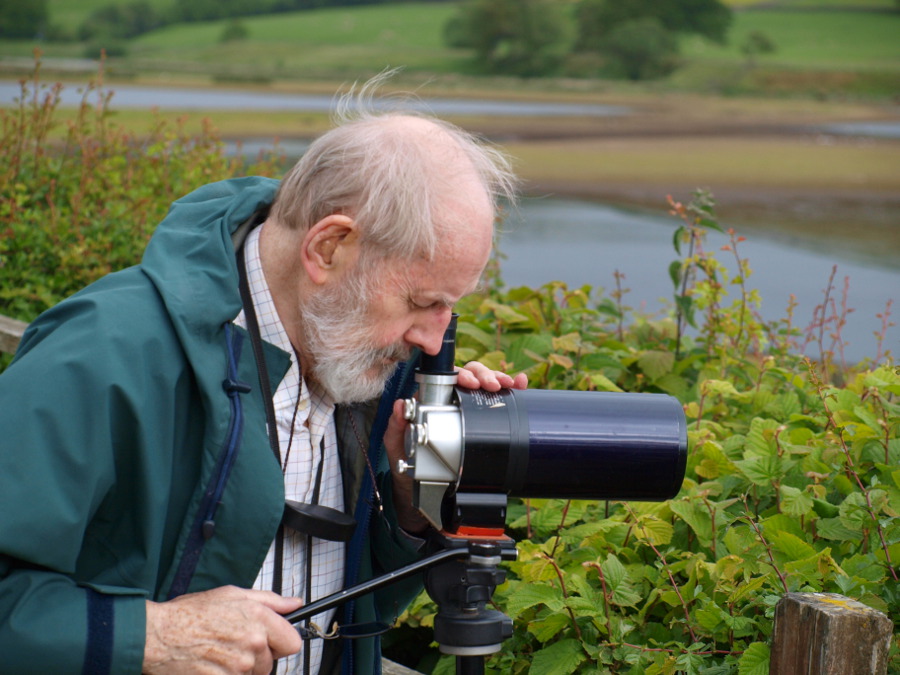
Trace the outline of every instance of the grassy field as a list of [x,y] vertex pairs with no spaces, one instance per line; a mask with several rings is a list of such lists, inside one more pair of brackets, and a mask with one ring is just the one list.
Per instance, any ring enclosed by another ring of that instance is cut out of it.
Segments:
[[[408,72],[442,75],[471,71],[469,53],[447,49],[442,42],[443,26],[455,10],[454,3],[412,3],[323,9],[241,19],[250,34],[246,39],[225,44],[220,42],[225,21],[175,25],[144,35],[129,43],[129,56],[109,60],[113,73],[130,76],[200,74],[219,80],[255,79],[260,82],[326,80],[363,77],[389,66],[404,66]],[[890,0],[865,0],[811,3],[804,0],[784,0],[776,9],[736,0],[737,11],[728,46],[718,46],[695,37],[682,40],[684,67],[668,80],[650,86],[687,90],[762,94],[768,89],[780,95],[791,89],[819,95],[805,80],[824,79],[831,81],[830,91],[889,96],[900,89],[900,13],[884,12],[895,4]],[[51,20],[74,28],[92,11],[111,0],[50,0]],[[763,32],[777,45],[776,53],[760,56],[752,73],[739,49],[752,32]],[[46,43],[41,46],[46,57],[74,58],[84,50],[78,43]],[[29,42],[0,42],[0,56],[29,57],[35,44]],[[603,83],[603,88],[630,88],[626,83]],[[162,9],[173,0],[151,0],[154,6]],[[597,82],[581,82],[583,87],[596,89]]]
[[721,47],[697,38],[686,39],[683,45],[683,56],[691,61],[742,62],[747,58],[739,52],[748,35],[756,31],[766,34],[775,44],[776,52],[756,57],[760,64],[796,68],[805,67],[819,70],[888,69],[900,72],[900,13],[893,14],[839,11],[820,12],[798,11],[758,11],[737,12],[727,46]]
[[[48,11],[52,22],[70,29],[77,29],[93,11],[112,4],[125,4],[131,0],[118,1],[112,0],[47,0]],[[159,10],[165,9],[173,4],[173,0],[145,0],[153,8]]]
[[442,48],[441,32],[444,24],[454,11],[453,6],[412,3],[390,6],[370,6],[316,10],[282,15],[247,18],[242,21],[249,31],[248,39],[235,43],[222,43],[218,40],[226,22],[214,22],[175,26],[143,36],[134,42],[131,54],[135,60],[151,59],[158,62],[210,64],[285,79],[313,76],[375,73],[388,66],[404,66],[413,71],[446,73],[458,70],[465,56]]

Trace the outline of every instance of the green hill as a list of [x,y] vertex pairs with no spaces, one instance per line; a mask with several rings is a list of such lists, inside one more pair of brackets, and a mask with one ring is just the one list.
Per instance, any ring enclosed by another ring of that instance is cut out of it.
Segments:
[[[244,38],[224,41],[228,20],[171,25],[110,47],[109,67],[112,75],[172,78],[179,75],[204,76],[216,81],[235,80],[267,82],[358,79],[388,67],[403,66],[409,73],[445,75],[449,73],[471,74],[475,71],[470,52],[445,48],[442,35],[444,26],[456,10],[457,3],[413,2],[330,8],[238,19]],[[893,98],[900,88],[900,14],[892,0],[831,1],[787,0],[766,3],[731,0],[736,11],[728,45],[720,46],[696,37],[685,37],[681,43],[682,68],[669,78],[652,85],[666,89],[736,93],[845,94]],[[4,41],[0,43],[0,57],[30,57],[36,44],[47,59],[84,57],[86,45],[76,42]],[[98,7],[113,4],[110,0],[49,0],[50,21],[74,35],[79,25]],[[752,35],[764,35],[776,50],[749,58],[743,49]],[[156,9],[163,11],[173,0],[147,0]],[[560,2],[560,11],[571,13],[572,1]]]

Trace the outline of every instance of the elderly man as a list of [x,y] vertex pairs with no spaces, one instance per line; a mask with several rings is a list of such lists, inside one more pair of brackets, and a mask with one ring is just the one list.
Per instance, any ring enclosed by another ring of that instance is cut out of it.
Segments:
[[[511,175],[502,157],[449,124],[409,114],[360,112],[320,138],[281,182],[252,177],[209,185],[176,202],[150,242],[140,265],[108,276],[45,313],[31,325],[10,368],[0,378],[0,673],[268,673],[277,658],[279,672],[373,672],[380,656],[375,639],[346,640],[342,655],[314,639],[304,643],[282,614],[358,581],[417,559],[425,522],[411,507],[409,482],[385,469],[402,456],[402,397],[410,392],[409,359],[418,351],[437,353],[455,301],[475,288],[490,253],[496,201],[511,196]],[[310,535],[286,517],[285,499],[355,516],[352,537]],[[418,589],[408,585],[357,600],[337,621],[357,624],[395,618]],[[525,381],[471,363],[459,373],[460,385],[476,388],[525,387]],[[331,614],[314,618],[324,633],[334,620]]]

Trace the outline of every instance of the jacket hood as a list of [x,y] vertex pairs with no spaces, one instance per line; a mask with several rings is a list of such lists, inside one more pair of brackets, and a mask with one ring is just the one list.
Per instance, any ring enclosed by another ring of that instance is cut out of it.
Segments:
[[168,213],[151,238],[143,256],[141,267],[157,288],[179,333],[184,330],[197,337],[204,332],[217,329],[225,322],[234,318],[241,310],[236,262],[230,234],[256,213],[266,211],[273,201],[279,181],[262,177],[246,177],[213,183],[200,188],[173,203]]
[[[225,330],[241,310],[238,271],[232,235],[244,222],[264,220],[279,183],[269,178],[251,177],[224,181],[204,186],[174,203],[147,246],[140,268],[158,293],[194,377],[203,414],[204,443],[202,453],[203,472],[191,508],[196,517],[186,522],[176,554],[179,562],[171,567],[163,585],[172,594],[213,587],[224,570],[240,585],[251,585],[273,538],[283,509],[284,492],[279,463],[273,460],[267,438],[264,408],[253,350],[240,348],[246,337],[244,329]],[[234,491],[249,483],[267,487],[254,497],[254,508],[263,525],[255,535],[256,543],[247,554],[235,559],[224,538],[205,541],[198,522],[214,519],[225,529],[245,516],[239,512],[218,511],[218,503],[235,503]],[[261,344],[273,392],[290,365],[290,356],[274,345]],[[230,401],[222,380],[244,383],[251,389]],[[207,501],[207,495],[214,495],[212,503]]]

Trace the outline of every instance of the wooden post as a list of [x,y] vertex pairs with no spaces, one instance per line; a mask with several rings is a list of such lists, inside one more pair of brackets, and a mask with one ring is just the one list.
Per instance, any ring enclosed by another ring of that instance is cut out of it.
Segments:
[[0,315],[0,353],[14,353],[25,330],[27,323]]
[[788,593],[777,603],[770,663],[770,675],[882,675],[886,673],[889,647],[894,623],[885,615],[859,602],[836,594],[826,593]]
[[391,661],[385,658],[382,658],[382,675],[422,675],[417,671],[406,667],[401,664]]

